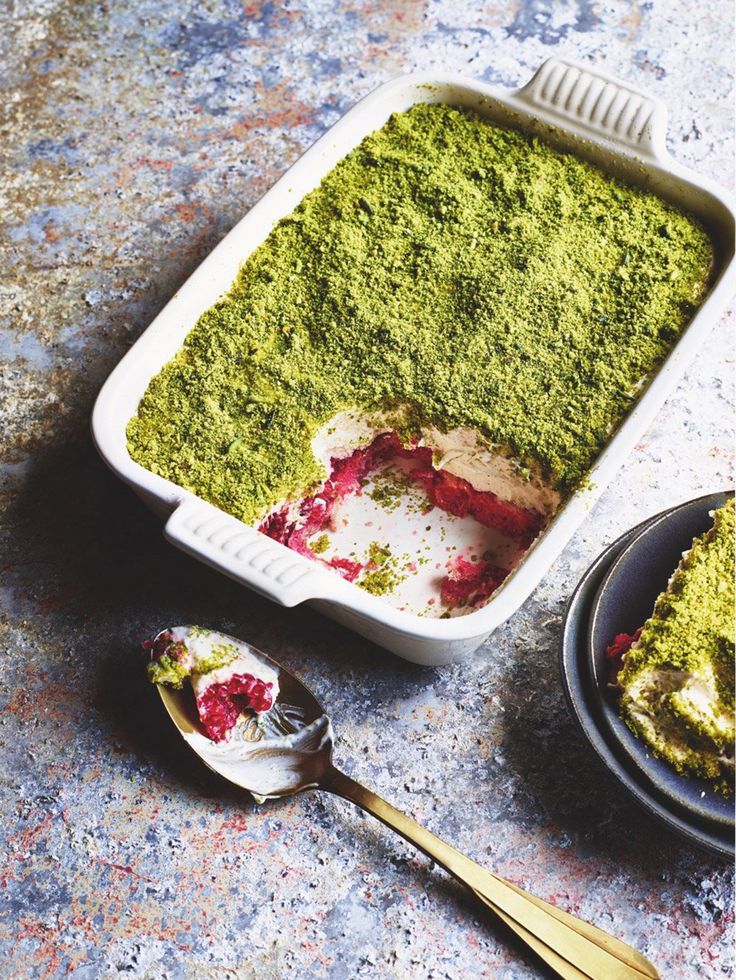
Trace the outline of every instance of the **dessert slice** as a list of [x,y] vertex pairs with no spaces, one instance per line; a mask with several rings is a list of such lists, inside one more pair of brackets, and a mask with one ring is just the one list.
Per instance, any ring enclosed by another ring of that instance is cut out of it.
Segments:
[[188,679],[193,689],[200,720],[208,737],[218,743],[229,739],[233,729],[242,716],[257,716],[270,710],[277,699],[279,688],[277,671],[246,645],[220,633],[193,626],[179,626],[161,632],[144,646],[151,650],[151,661],[148,666],[149,677],[153,683],[181,688]]
[[694,541],[690,550],[685,553],[666,590],[658,596],[652,616],[634,635],[619,634],[607,651],[620,692],[621,714],[628,724],[654,751],[681,772],[716,780],[723,791],[733,784],[734,772],[734,503],[733,498],[714,513],[714,526]]

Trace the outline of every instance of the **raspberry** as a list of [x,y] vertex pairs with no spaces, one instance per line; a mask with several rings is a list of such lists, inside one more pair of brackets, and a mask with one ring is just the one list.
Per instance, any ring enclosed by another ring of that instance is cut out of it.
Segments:
[[500,585],[508,575],[508,571],[484,560],[470,562],[459,556],[455,561],[448,575],[441,583],[441,597],[446,606],[453,608],[477,603],[489,597]]
[[216,742],[221,742],[227,739],[230,732],[243,712],[250,710],[261,712],[268,711],[273,705],[272,682],[267,683],[250,674],[235,674],[226,681],[209,685],[197,698],[197,705],[200,719],[209,738]]
[[625,655],[639,638],[643,628],[639,628],[633,634],[621,633],[616,635],[613,641],[607,649],[605,655],[609,663],[609,683],[615,687],[617,684],[617,677],[623,666],[623,659]]
[[364,564],[347,559],[335,557],[329,561],[329,565],[339,572],[347,581],[353,582],[364,568]]
[[501,499],[491,492],[475,490],[469,482],[444,470],[437,471],[430,467],[413,470],[411,474],[414,479],[422,483],[428,498],[432,504],[458,517],[472,516],[478,522],[511,537],[520,538],[529,543],[542,527],[544,517],[536,510],[523,508]]

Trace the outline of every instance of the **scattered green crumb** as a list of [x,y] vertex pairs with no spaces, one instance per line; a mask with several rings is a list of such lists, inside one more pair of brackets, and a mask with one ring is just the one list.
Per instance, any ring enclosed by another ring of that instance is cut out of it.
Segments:
[[208,656],[204,656],[200,655],[197,660],[196,670],[198,674],[205,674],[217,669],[230,663],[237,657],[238,653],[237,648],[232,644],[226,643],[222,643],[217,645],[213,645]]
[[392,557],[391,550],[386,546],[382,546],[379,542],[375,541],[369,545],[368,552],[369,561],[374,565],[381,566],[385,565]]
[[[190,676],[192,669],[186,656],[186,646],[183,641],[171,645],[165,653],[147,665],[149,678],[153,684],[162,684],[181,689],[185,680]],[[207,656],[200,655],[196,661],[196,674],[206,674],[230,663],[237,657],[237,649],[233,644],[221,643],[212,647]],[[203,630],[198,633],[192,628],[192,636],[205,635],[211,631]]]
[[304,496],[325,478],[309,442],[339,411],[356,408],[365,414],[402,407],[407,413],[407,432],[431,424],[443,431],[467,426],[529,467],[539,469],[564,492],[579,484],[610,434],[632,407],[638,385],[660,364],[703,298],[712,265],[712,245],[700,224],[650,192],[624,184],[577,157],[557,151],[531,135],[496,126],[469,109],[422,103],[396,115],[349,153],[245,261],[228,294],[202,315],[177,354],[151,382],[126,430],[132,459],[250,524],[281,500]]
[[429,502],[424,494],[420,492],[414,481],[406,474],[389,468],[375,473],[372,479],[373,485],[367,495],[387,513],[392,513],[403,503],[404,509],[407,514],[424,513],[430,506]]
[[393,493],[393,489],[389,489],[385,486],[375,486],[368,495],[368,496],[384,509],[387,513],[391,513],[399,507],[401,498],[400,494]]
[[328,534],[324,533],[320,535],[313,541],[309,543],[309,548],[316,554],[321,554],[325,552],[329,545],[329,539]]
[[369,491],[368,496],[388,513],[395,511],[399,506],[407,486],[401,484],[397,481],[375,479],[373,488]]
[[191,625],[187,627],[190,636],[196,638],[204,638],[208,636],[213,632],[208,628],[196,625]]
[[389,564],[375,569],[364,572],[356,583],[370,593],[378,596],[392,593],[408,576],[399,572]]
[[394,591],[409,575],[400,569],[411,563],[410,555],[394,556],[388,547],[374,541],[368,546],[368,567],[357,580],[358,584],[367,591],[375,595],[386,595]]

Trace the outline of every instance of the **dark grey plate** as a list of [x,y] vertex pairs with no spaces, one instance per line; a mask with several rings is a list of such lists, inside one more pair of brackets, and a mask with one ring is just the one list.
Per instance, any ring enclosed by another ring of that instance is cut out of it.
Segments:
[[710,781],[680,774],[665,761],[652,755],[644,742],[637,738],[619,716],[616,700],[608,685],[608,666],[605,653],[616,634],[622,632],[633,633],[650,615],[657,597],[665,588],[684,551],[690,547],[694,537],[707,531],[712,525],[711,512],[725,503],[728,493],[716,493],[680,505],[654,519],[632,539],[611,565],[600,586],[592,604],[587,637],[596,692],[601,704],[603,719],[610,733],[652,786],[676,806],[688,812],[699,821],[710,821],[732,830],[734,826],[733,800],[716,791]]
[[[712,853],[726,857],[734,856],[734,837],[732,828],[698,817],[676,805],[656,788],[612,734],[605,720],[601,698],[597,687],[588,646],[588,630],[593,601],[607,572],[627,546],[640,532],[663,516],[659,514],[649,519],[621,536],[600,555],[583,576],[568,604],[561,643],[560,660],[564,692],[572,715],[586,739],[610,773],[647,812],[678,834]],[[679,559],[679,553],[668,573],[672,572]],[[635,629],[642,622],[633,622],[630,628]],[[625,622],[617,631],[627,630]],[[653,599],[645,615],[652,610]],[[680,550],[688,548],[689,540]]]

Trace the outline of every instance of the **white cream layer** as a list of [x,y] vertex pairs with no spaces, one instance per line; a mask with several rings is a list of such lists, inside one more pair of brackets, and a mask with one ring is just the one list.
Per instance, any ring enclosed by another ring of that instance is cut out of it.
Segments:
[[[713,737],[728,740],[734,725],[733,713],[728,710],[719,697],[717,684],[712,669],[698,676],[686,671],[651,668],[640,671],[626,689],[627,708],[632,719],[652,745],[666,745],[674,761],[684,764],[690,763],[694,752],[691,731],[685,719],[698,724]],[[704,757],[713,755],[725,769],[734,769],[734,756],[708,751],[704,739],[698,752]],[[674,717],[662,707],[664,698],[669,695],[680,716]]]
[[[190,657],[188,665],[192,672],[190,680],[196,697],[213,684],[227,682],[234,674],[248,674],[272,685],[271,693],[275,704],[279,692],[278,673],[270,664],[247,644],[223,633],[190,626],[177,626],[170,630],[173,640],[184,644]],[[223,666],[205,673],[198,673],[198,666],[211,659],[217,650],[223,647],[234,648],[235,658]]]
[[[292,793],[298,790],[318,785],[320,776],[329,767],[334,737],[330,719],[322,714],[309,725],[300,724],[297,720],[293,731],[285,735],[271,734],[267,729],[262,740],[253,742],[241,737],[237,727],[233,731],[233,737],[224,743],[215,743],[196,732],[184,733],[184,737],[214,770],[246,789],[259,801]],[[267,722],[270,713],[264,716]]]
[[[433,426],[421,427],[418,445],[432,449],[435,469],[443,470],[468,481],[477,491],[490,491],[503,500],[524,508],[535,509],[548,516],[553,515],[560,505],[560,494],[545,483],[540,474],[530,472],[518,462],[496,450],[483,441],[473,429],[461,428],[444,433]],[[329,474],[332,459],[346,457],[358,448],[368,446],[378,435],[401,427],[402,415],[400,411],[389,413],[372,413],[369,417],[352,409],[337,414],[317,432],[311,443],[313,453]]]

